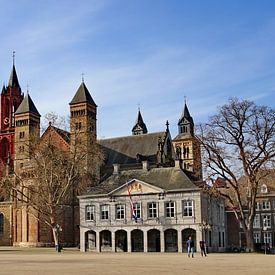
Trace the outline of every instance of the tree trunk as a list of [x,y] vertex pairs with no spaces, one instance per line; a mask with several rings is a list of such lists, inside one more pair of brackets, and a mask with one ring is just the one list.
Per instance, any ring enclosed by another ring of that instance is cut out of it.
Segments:
[[246,251],[249,252],[254,252],[254,245],[253,230],[251,229],[247,229],[245,233],[246,237],[246,244],[247,242]]
[[56,227],[52,227],[53,236],[54,238],[55,248],[57,252],[61,252],[59,241],[59,231]]

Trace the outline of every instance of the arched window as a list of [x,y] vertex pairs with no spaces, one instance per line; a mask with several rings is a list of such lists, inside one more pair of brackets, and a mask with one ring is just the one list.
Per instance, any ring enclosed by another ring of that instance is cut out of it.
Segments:
[[9,150],[9,143],[7,139],[5,138],[3,138],[0,143],[0,157],[4,160],[6,160],[8,158]]
[[4,232],[4,217],[3,213],[0,213],[0,234],[3,234]]

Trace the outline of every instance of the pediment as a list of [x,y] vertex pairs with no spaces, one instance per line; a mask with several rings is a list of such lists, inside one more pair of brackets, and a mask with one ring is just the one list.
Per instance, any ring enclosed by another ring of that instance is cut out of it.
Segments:
[[124,184],[118,188],[109,193],[109,195],[115,196],[114,195],[118,196],[123,195],[128,195],[128,193],[129,191],[131,195],[138,195],[152,193],[157,193],[164,192],[164,190],[160,188],[137,179],[134,179]]

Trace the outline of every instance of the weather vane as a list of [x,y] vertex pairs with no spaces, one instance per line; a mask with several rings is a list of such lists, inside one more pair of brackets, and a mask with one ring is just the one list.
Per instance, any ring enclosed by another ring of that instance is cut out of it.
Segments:
[[82,82],[84,83],[84,73],[81,74],[82,78]]

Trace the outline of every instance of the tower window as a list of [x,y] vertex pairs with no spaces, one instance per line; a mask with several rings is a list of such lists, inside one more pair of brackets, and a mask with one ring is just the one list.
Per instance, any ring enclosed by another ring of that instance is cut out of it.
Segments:
[[9,153],[9,143],[8,139],[4,138],[3,138],[0,143],[0,157],[5,158],[7,158]]
[[77,122],[76,124],[75,122],[75,128],[76,130],[80,130],[81,128],[81,122]]
[[21,139],[25,137],[25,132],[20,132],[19,135],[20,140]]

